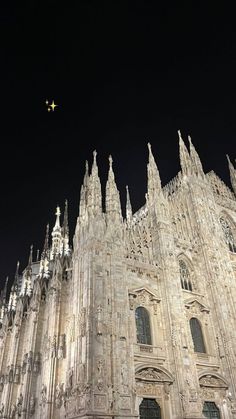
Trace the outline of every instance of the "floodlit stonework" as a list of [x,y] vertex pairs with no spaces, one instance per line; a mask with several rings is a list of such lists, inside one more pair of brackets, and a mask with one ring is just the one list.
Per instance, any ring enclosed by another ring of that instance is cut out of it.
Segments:
[[229,165],[233,192],[212,172],[204,174],[199,157],[189,137],[190,151],[186,147],[179,132],[181,172],[162,189],[158,170],[149,144],[148,181],[145,205],[133,215],[127,188],[126,220],[122,217],[119,194],[115,183],[111,157],[105,199],[105,213],[102,209],[102,194],[95,153],[90,175],[87,167],[81,192],[79,214],[73,240],[73,250],[69,245],[69,236],[66,205],[62,227],[60,223],[60,209],[56,210],[56,222],[49,241],[48,227],[42,257],[33,262],[31,249],[28,265],[20,276],[18,270],[8,299],[6,286],[1,295],[0,328],[0,418],[98,418],[103,419],[114,418],[199,419],[205,417],[227,419],[236,418],[236,171],[229,160]]

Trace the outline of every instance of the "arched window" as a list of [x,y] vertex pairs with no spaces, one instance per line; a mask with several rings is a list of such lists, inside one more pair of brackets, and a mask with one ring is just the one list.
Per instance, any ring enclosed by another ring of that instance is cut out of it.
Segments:
[[190,321],[190,326],[193,342],[194,346],[194,350],[195,352],[206,353],[206,351],[203,336],[201,327],[200,323],[197,318],[191,318]]
[[152,345],[151,338],[150,321],[148,311],[143,307],[138,307],[135,312],[136,324],[137,338],[137,342],[143,344]]
[[204,417],[212,419],[220,419],[220,413],[218,408],[214,402],[204,402],[203,410],[202,414],[203,412]]
[[188,268],[186,264],[183,260],[180,260],[179,263],[180,275],[181,285],[183,289],[190,291],[192,291],[192,284],[190,278],[190,273]]
[[232,230],[229,223],[228,222],[224,217],[221,217],[220,220],[221,226],[223,230],[225,238],[225,240],[231,252],[236,253],[236,244]]
[[140,419],[161,419],[161,410],[159,405],[156,401],[155,399],[145,399],[147,398],[143,399],[140,405],[139,410],[140,415]]

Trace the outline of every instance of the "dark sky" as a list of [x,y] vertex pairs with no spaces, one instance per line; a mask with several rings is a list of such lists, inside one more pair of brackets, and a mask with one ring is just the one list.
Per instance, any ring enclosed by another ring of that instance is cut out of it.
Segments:
[[[132,1],[99,0],[67,1],[62,8],[57,1],[28,0],[15,6],[12,1],[0,6],[0,75],[1,87],[0,94],[1,112],[0,135],[1,140],[0,169],[1,179],[0,232],[0,279],[2,284],[7,274],[13,279],[16,261],[20,260],[22,270],[26,264],[31,243],[41,251],[47,222],[53,225],[56,205],[64,206],[64,200],[68,198],[71,233],[72,237],[78,213],[79,195],[86,158],[91,163],[93,150],[97,149],[100,174],[104,189],[108,167],[107,155],[112,154],[118,187],[124,204],[125,184],[129,185],[134,211],[143,205],[146,188],[147,141],[151,142],[163,183],[167,183],[179,170],[177,129],[181,129],[184,138],[190,134],[202,160],[205,171],[214,170],[229,185],[229,177],[225,153],[235,159],[236,113],[236,47],[235,14],[220,2],[204,2],[203,6],[198,2],[184,1],[172,6],[170,2],[140,0]],[[59,106],[54,112],[48,112],[45,103],[46,99],[55,101]]]

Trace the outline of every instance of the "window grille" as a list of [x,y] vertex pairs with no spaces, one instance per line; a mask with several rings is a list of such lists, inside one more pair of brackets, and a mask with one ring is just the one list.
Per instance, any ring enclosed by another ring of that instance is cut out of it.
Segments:
[[215,403],[213,402],[204,402],[203,410],[203,414],[206,418],[215,419],[220,419],[220,415],[219,410]]
[[135,312],[136,323],[137,337],[137,341],[138,343],[152,345],[151,338],[150,321],[148,312],[147,311],[144,307],[138,307]]
[[143,399],[140,405],[139,412],[140,410],[140,419],[161,419],[161,410],[159,405],[156,401],[155,399],[145,399],[147,398]]
[[193,342],[194,346],[194,350],[195,352],[206,353],[206,351],[203,337],[202,330],[200,323],[197,318],[191,318],[190,321],[190,326]]

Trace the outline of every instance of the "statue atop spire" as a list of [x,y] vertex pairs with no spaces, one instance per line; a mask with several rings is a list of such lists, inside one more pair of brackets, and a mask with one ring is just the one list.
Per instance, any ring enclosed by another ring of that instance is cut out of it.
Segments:
[[226,155],[227,157],[228,163],[230,174],[230,178],[232,187],[235,194],[236,196],[236,170],[233,165],[228,155]]

